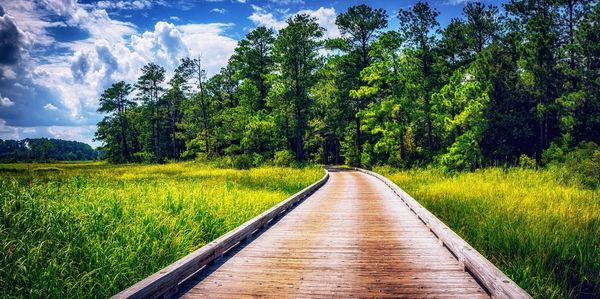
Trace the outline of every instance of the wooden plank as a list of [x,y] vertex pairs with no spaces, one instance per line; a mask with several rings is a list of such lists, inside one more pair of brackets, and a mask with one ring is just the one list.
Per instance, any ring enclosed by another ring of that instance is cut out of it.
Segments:
[[471,272],[473,276],[477,278],[490,293],[495,298],[531,298],[531,296],[516,284],[494,265],[448,227],[434,215],[426,209],[407,193],[394,183],[380,174],[370,171],[358,168],[354,168],[355,170],[372,175],[380,180],[392,189],[426,225],[439,239],[456,257],[462,265]]
[[375,177],[352,170],[334,171],[326,184],[252,242],[225,257],[221,262],[198,273],[181,287],[181,292],[175,295],[190,298],[236,298],[259,297],[273,298],[294,297],[329,298],[333,297],[406,298],[490,298],[485,291],[469,273],[464,271],[460,264],[445,247],[439,246],[437,238],[397,196],[391,189]]
[[329,173],[327,171],[324,176],[318,181],[297,193],[268,210],[213,241],[148,277],[113,296],[112,298],[156,298],[161,297],[166,294],[172,293],[179,283],[202,268],[206,266],[223,255],[223,253],[242,241],[248,240],[256,230],[263,229],[267,223],[283,213],[301,200],[307,197],[326,183],[329,177]]

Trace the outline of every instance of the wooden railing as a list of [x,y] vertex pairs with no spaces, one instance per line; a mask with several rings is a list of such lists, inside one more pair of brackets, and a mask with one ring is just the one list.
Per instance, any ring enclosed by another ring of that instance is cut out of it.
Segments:
[[532,298],[529,294],[522,289],[495,266],[454,232],[435,216],[421,205],[407,193],[390,180],[381,175],[374,172],[358,168],[353,169],[374,176],[383,182],[393,190],[402,200],[419,218],[438,238],[459,261],[483,286],[491,294],[493,298]]
[[324,176],[318,181],[268,210],[215,240],[209,243],[161,270],[113,296],[112,298],[153,298],[168,297],[176,292],[179,284],[212,262],[218,259],[226,252],[236,246],[249,240],[256,232],[265,228],[273,221],[284,214],[297,203],[307,197],[325,184],[329,177],[329,173],[327,171]]

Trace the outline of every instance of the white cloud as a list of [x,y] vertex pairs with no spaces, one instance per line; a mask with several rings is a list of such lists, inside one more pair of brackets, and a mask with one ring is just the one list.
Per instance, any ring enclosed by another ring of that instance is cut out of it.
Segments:
[[96,6],[101,9],[110,9],[131,10],[137,10],[148,9],[152,7],[153,3],[147,0],[132,0],[128,1],[100,1],[96,3]]
[[211,12],[219,13],[220,14],[224,14],[227,10],[223,8],[213,8],[215,9],[211,9]]
[[[135,9],[150,5],[167,5],[156,2],[114,1],[108,3],[82,4],[72,0],[7,1],[0,0],[7,13],[15,22],[29,43],[19,69],[0,66],[4,79],[18,81],[11,85],[10,99],[0,97],[0,105],[22,107],[22,103],[33,103],[27,98],[36,93],[35,102],[39,114],[44,121],[35,123],[26,116],[6,118],[2,124],[3,132],[0,136],[21,136],[25,133],[47,136],[70,136],[76,139],[74,134],[80,134],[79,139],[91,141],[94,131],[86,126],[96,123],[101,117],[96,111],[100,94],[113,82],[123,80],[133,83],[138,78],[141,67],[150,62],[154,62],[166,68],[168,78],[182,57],[205,57],[204,66],[210,76],[226,65],[237,44],[237,40],[224,35],[233,24],[220,23],[175,25],[168,22],[157,22],[152,29],[141,33],[134,24],[112,19],[101,6],[128,9]],[[82,29],[90,35],[86,39],[60,43],[48,32],[49,28],[65,25]],[[23,130],[26,126],[38,128],[36,132]],[[47,124],[61,124],[50,129]],[[81,126],[87,129],[74,129]]]
[[176,16],[171,16],[168,18],[174,21],[180,21],[180,18]]
[[329,8],[321,7],[315,10],[301,10],[295,13],[289,13],[289,10],[281,10],[277,9],[274,11],[278,13],[279,17],[276,17],[272,12],[268,12],[263,8],[252,4],[253,12],[249,17],[249,19],[259,26],[263,26],[277,30],[279,30],[287,26],[286,20],[296,14],[306,14],[316,18],[317,23],[326,30],[324,36],[326,38],[340,37],[340,33],[335,23],[335,21],[337,14],[333,7]]
[[58,107],[57,107],[50,103],[46,104],[43,108],[46,110],[49,110],[54,111],[58,110]]
[[304,4],[304,1],[302,0],[270,0],[270,2],[280,5],[284,5],[299,4]]
[[247,3],[247,0],[237,0],[238,3],[242,3],[243,4]]
[[20,134],[18,128],[7,125],[6,121],[4,119],[0,119],[0,139],[19,139]]
[[340,37],[340,33],[338,28],[335,22],[337,14],[334,8],[327,8],[321,7],[316,10],[302,10],[298,12],[298,14],[303,13],[316,18],[318,24],[326,30],[324,36],[326,38],[333,38]]
[[13,101],[6,97],[2,97],[0,94],[0,108],[6,107],[10,107],[14,105],[15,104],[14,101]]
[[252,4],[253,12],[249,18],[252,21],[259,26],[263,26],[277,30],[280,30],[286,26],[285,18],[281,19],[277,19],[273,14],[258,6]]
[[59,139],[79,141],[94,145],[97,145],[98,143],[93,141],[93,135],[96,130],[96,126],[90,125],[92,126],[51,126],[47,128],[47,132],[49,133],[51,137]]
[[448,0],[448,1],[444,3],[447,5],[461,5],[468,2],[475,1],[473,0]]

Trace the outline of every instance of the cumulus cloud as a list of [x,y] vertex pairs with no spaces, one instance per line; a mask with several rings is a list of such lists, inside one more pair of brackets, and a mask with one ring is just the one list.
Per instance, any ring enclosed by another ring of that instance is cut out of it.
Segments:
[[340,33],[335,21],[337,14],[334,8],[327,8],[321,7],[316,10],[302,10],[297,13],[303,13],[316,18],[318,24],[326,30],[324,37],[327,38],[333,38],[340,37]]
[[[233,24],[216,23],[175,25],[169,22],[158,22],[149,30],[141,32],[134,24],[113,19],[107,14],[106,9],[135,9],[157,5],[174,6],[176,2],[152,1],[117,1],[82,4],[72,0],[54,0],[8,1],[0,0],[0,51],[18,49],[17,57],[1,54],[0,59],[14,64],[0,64],[0,107],[9,109],[0,109],[1,129],[0,138],[50,137],[80,139],[92,143],[96,123],[103,117],[96,112],[101,92],[117,80],[135,82],[143,65],[154,62],[164,67],[169,77],[182,57],[206,57],[204,65],[209,75],[217,73],[227,62],[237,44],[236,40],[227,36],[226,32]],[[58,41],[49,29],[58,27],[76,28],[87,34],[81,40]],[[12,48],[3,45],[19,45]]]
[[0,5],[0,64],[8,65],[12,65],[17,63],[20,57],[21,50],[24,43],[24,37],[12,18],[5,13],[4,9]]
[[95,132],[97,127],[93,125],[88,126],[51,126],[47,128],[47,131],[52,138],[78,141],[97,145],[97,142],[93,142],[93,136]]
[[153,5],[152,1],[146,0],[135,0],[133,1],[98,1],[96,4],[97,7],[101,9],[110,9],[131,10],[137,10],[148,9],[152,7]]
[[253,12],[249,17],[249,19],[259,26],[263,26],[277,30],[279,30],[287,26],[286,20],[296,14],[306,14],[316,18],[317,23],[326,30],[324,37],[329,38],[339,37],[340,33],[335,23],[335,21],[337,14],[333,7],[329,8],[321,7],[315,10],[301,10],[294,13],[289,13],[289,10],[275,10],[276,16],[273,12],[269,12],[263,8],[252,4]]
[[10,107],[14,105],[15,103],[13,101],[6,97],[2,97],[0,93],[0,108],[6,107]]
[[46,104],[43,108],[46,110],[50,110],[53,111],[58,110],[58,107],[57,107],[50,103]]
[[263,26],[277,30],[280,30],[286,26],[285,17],[279,19],[274,16],[273,13],[269,12],[262,8],[256,5],[252,5],[253,13],[248,18],[258,26]]
[[19,139],[20,137],[19,131],[17,128],[7,125],[7,123],[4,119],[0,119],[0,139]]

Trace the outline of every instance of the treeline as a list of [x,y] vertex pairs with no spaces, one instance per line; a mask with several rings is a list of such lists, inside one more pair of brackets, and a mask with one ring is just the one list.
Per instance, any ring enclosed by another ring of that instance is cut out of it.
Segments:
[[[453,19],[445,29],[437,21],[439,13],[426,2],[420,2],[389,17],[385,10],[360,5],[351,7],[335,19],[343,38],[323,39],[324,31],[311,16],[300,14],[287,20],[287,26],[277,33],[264,27],[253,29],[238,45],[227,66],[211,78],[207,78],[200,58],[185,58],[167,82],[164,68],[152,63],[144,67],[136,84],[117,82],[102,95],[99,111],[109,113],[99,124],[96,138],[104,142],[107,155],[113,162],[136,161],[163,161],[167,159],[220,159],[238,166],[249,166],[271,161],[276,164],[309,161],[321,163],[369,166],[383,164],[405,167],[435,163],[451,169],[471,169],[488,165],[510,165],[525,161],[542,163],[570,151],[584,141],[600,143],[600,8],[594,0],[513,0],[504,5],[505,14],[493,5],[471,2],[465,6],[461,17]],[[390,17],[398,18],[400,28],[387,28]]]
[[0,140],[0,162],[14,162],[35,161],[39,162],[54,161],[74,161],[93,160],[98,157],[98,152],[89,145],[84,143],[73,141],[69,141],[57,139],[39,138],[29,138],[21,140]]

